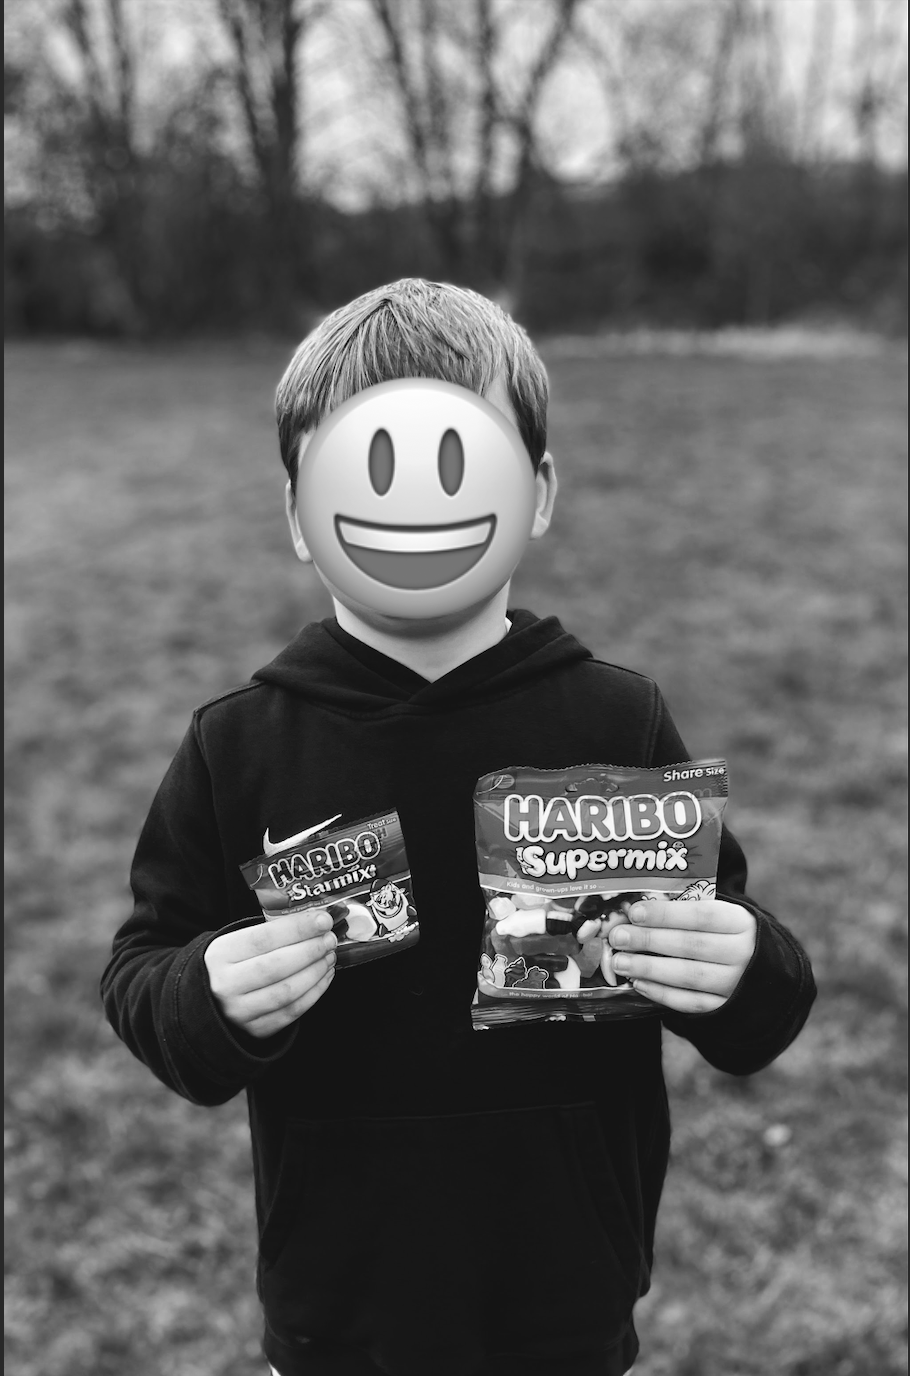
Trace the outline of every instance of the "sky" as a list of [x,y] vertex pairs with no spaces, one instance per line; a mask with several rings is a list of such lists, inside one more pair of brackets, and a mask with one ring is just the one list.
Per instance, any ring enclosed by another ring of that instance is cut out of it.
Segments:
[[[405,148],[390,128],[389,108],[397,108],[397,97],[377,85],[368,57],[377,44],[362,37],[371,31],[363,0],[333,0],[333,22],[315,35],[305,58],[306,123],[302,151],[308,173],[338,204],[355,209],[376,195],[396,197],[395,161]],[[817,133],[818,145],[834,156],[852,155],[857,147],[849,104],[862,51],[862,15],[879,39],[865,59],[894,83],[906,87],[906,8],[904,0],[757,0],[773,15],[780,38],[775,76],[785,101],[795,110],[804,106],[813,53],[827,46],[829,53],[825,108]],[[539,120],[546,165],[562,177],[580,181],[609,179],[620,169],[615,155],[616,117],[589,44],[568,52],[547,85]],[[619,18],[633,21],[655,17],[667,28],[682,24],[682,12],[692,10],[691,0],[595,0],[586,7],[583,0],[578,11],[586,29],[609,46]],[[514,78],[519,79],[538,48],[547,7],[536,0],[518,0],[519,21],[510,31],[519,48],[514,57]],[[672,131],[677,104],[684,98],[676,73],[657,73],[639,96],[652,114],[660,102],[664,125]],[[886,163],[907,162],[906,97],[881,133],[878,152]],[[612,41],[613,55],[630,89],[632,57]],[[702,7],[712,23],[722,0],[703,0]]]
[[[698,14],[710,30],[724,0],[580,0],[578,12],[587,36],[566,55],[546,87],[538,125],[545,164],[560,177],[581,181],[604,181],[617,173],[618,90],[628,114],[658,124],[668,145],[684,158],[685,103],[701,99],[701,89],[678,60],[649,64],[632,42],[623,44],[617,35],[643,24],[660,29],[670,50],[684,53],[686,44],[695,42]],[[299,159],[303,180],[342,208],[356,209],[376,199],[393,201],[413,193],[400,118],[400,98],[376,73],[381,43],[366,0],[333,0],[302,48],[300,74],[303,97]],[[824,112],[814,133],[814,147],[830,156],[851,156],[858,148],[850,106],[859,71],[867,67],[885,75],[898,97],[882,121],[878,152],[886,163],[907,162],[905,0],[750,0],[755,12],[765,11],[773,18],[779,42],[767,51],[766,76],[774,82],[795,127],[801,127],[814,54],[828,52]],[[230,61],[229,49],[215,17],[215,0],[127,0],[139,75],[139,101],[150,123],[163,98],[180,89],[189,94],[202,66],[214,60]],[[77,85],[81,76],[76,53],[58,19],[62,0],[6,0],[7,62],[22,53],[26,64],[53,71],[56,80]],[[518,92],[548,15],[546,0],[499,0],[509,34],[498,71],[503,84]],[[5,124],[7,195],[28,182],[29,130],[15,118]],[[509,146],[503,140],[498,167],[499,184],[508,180]],[[238,118],[227,136],[240,150],[245,138]],[[460,169],[466,176],[470,159],[467,136]],[[609,55],[613,76],[608,78],[598,48]],[[88,0],[89,9],[100,16],[104,0]],[[103,46],[104,25],[96,28]]]

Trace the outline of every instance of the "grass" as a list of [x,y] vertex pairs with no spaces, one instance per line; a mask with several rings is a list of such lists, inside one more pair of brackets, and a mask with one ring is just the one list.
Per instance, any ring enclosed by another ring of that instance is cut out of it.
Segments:
[[[711,1070],[686,1043],[667,1036],[666,1063],[675,1130],[673,1161],[660,1221],[654,1287],[638,1311],[644,1349],[635,1376],[886,1376],[905,1371],[905,992],[903,559],[906,468],[905,359],[898,351],[843,350],[829,357],[598,351],[569,343],[551,347],[551,442],[562,482],[552,531],[529,552],[514,585],[513,604],[556,615],[598,654],[659,680],[692,754],[726,755],[733,780],[729,819],[751,859],[752,892],[791,926],[810,953],[822,992],[809,1024],[792,1048],[763,1074],[738,1081]],[[119,1043],[101,1015],[96,983],[128,904],[128,864],[148,803],[196,705],[266,663],[304,621],[330,614],[324,592],[291,557],[270,398],[289,351],[273,345],[168,349],[19,345],[8,351],[8,452],[7,1359],[14,1376],[239,1376],[259,1370],[259,1313],[254,1291],[255,1233],[245,1101],[199,1110],[166,1091]]]

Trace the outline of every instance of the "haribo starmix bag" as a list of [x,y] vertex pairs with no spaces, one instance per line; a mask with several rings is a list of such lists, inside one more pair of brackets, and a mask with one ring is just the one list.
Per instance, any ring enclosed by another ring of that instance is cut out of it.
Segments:
[[356,965],[407,949],[419,940],[419,925],[413,899],[410,870],[397,810],[332,828],[337,817],[274,845],[264,836],[264,853],[241,866],[242,874],[258,900],[267,920],[311,908],[325,908],[333,920],[333,930],[337,938],[336,959],[338,968]]
[[612,970],[609,934],[615,925],[628,921],[628,907],[642,899],[684,900],[714,898],[722,820],[727,796],[727,772],[724,760],[711,759],[646,770],[588,763],[560,770],[510,766],[482,776],[473,792],[478,875],[486,907],[472,1018],[476,1030],[529,1020],[569,1018],[591,1020],[659,1015],[660,1008]]

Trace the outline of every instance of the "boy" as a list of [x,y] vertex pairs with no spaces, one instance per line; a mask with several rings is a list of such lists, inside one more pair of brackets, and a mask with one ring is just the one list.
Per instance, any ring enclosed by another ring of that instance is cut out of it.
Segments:
[[[652,999],[661,1016],[604,1022],[540,1021],[473,1034],[471,1012],[483,915],[474,849],[472,791],[480,775],[510,762],[554,769],[590,762],[655,767],[689,758],[653,682],[597,660],[555,620],[508,608],[508,579],[526,540],[546,533],[557,485],[546,443],[546,373],[526,335],[493,303],[456,287],[406,280],[370,293],[330,316],[301,344],[278,389],[277,412],[292,541],[332,594],[336,617],[309,626],[250,682],[201,707],[155,799],[132,866],[135,912],[119,932],[101,985],[108,1017],[126,1043],[164,1082],[195,1103],[215,1105],[248,1091],[260,1236],[258,1286],[265,1313],[264,1354],[282,1376],[622,1376],[637,1356],[632,1307],[648,1287],[656,1212],[668,1158],[669,1120],[660,1059],[661,1022],[693,1043],[716,1068],[743,1075],[767,1065],[799,1032],[815,994],[808,961],[790,934],[745,895],[746,861],[731,834],[722,833],[716,900],[680,904],[648,901],[610,932],[614,967]],[[263,918],[239,866],[285,839],[394,811],[401,820],[420,928],[419,944],[335,975],[331,916],[322,909]],[[378,426],[369,407],[388,404],[397,419],[430,395],[471,422],[469,392],[501,447],[500,489],[470,468],[470,446],[447,440],[423,467],[396,420]],[[489,532],[469,558],[445,532],[474,528],[439,516],[468,489],[490,504],[467,513]],[[333,440],[365,410],[369,449],[353,467]],[[355,498],[392,514],[407,482],[425,486],[408,519],[367,519]]]

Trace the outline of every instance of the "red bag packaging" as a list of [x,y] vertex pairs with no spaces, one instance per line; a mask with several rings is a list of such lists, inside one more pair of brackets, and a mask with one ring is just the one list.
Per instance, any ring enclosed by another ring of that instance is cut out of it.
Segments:
[[358,964],[403,950],[419,941],[419,925],[413,900],[410,874],[398,812],[394,811],[332,828],[329,823],[274,846],[266,846],[266,853],[239,867],[248,885],[254,892],[267,919],[311,908],[325,908],[333,919],[333,930],[337,938],[336,961],[337,968]]
[[588,763],[560,770],[510,766],[481,777],[473,793],[478,871],[486,909],[472,1017],[476,1030],[526,1020],[573,1018],[587,1020],[660,1015],[660,1008],[612,970],[609,934],[614,926],[627,921],[630,904],[643,899],[688,900],[714,898],[722,819],[728,793],[725,761],[713,758],[649,770]]

